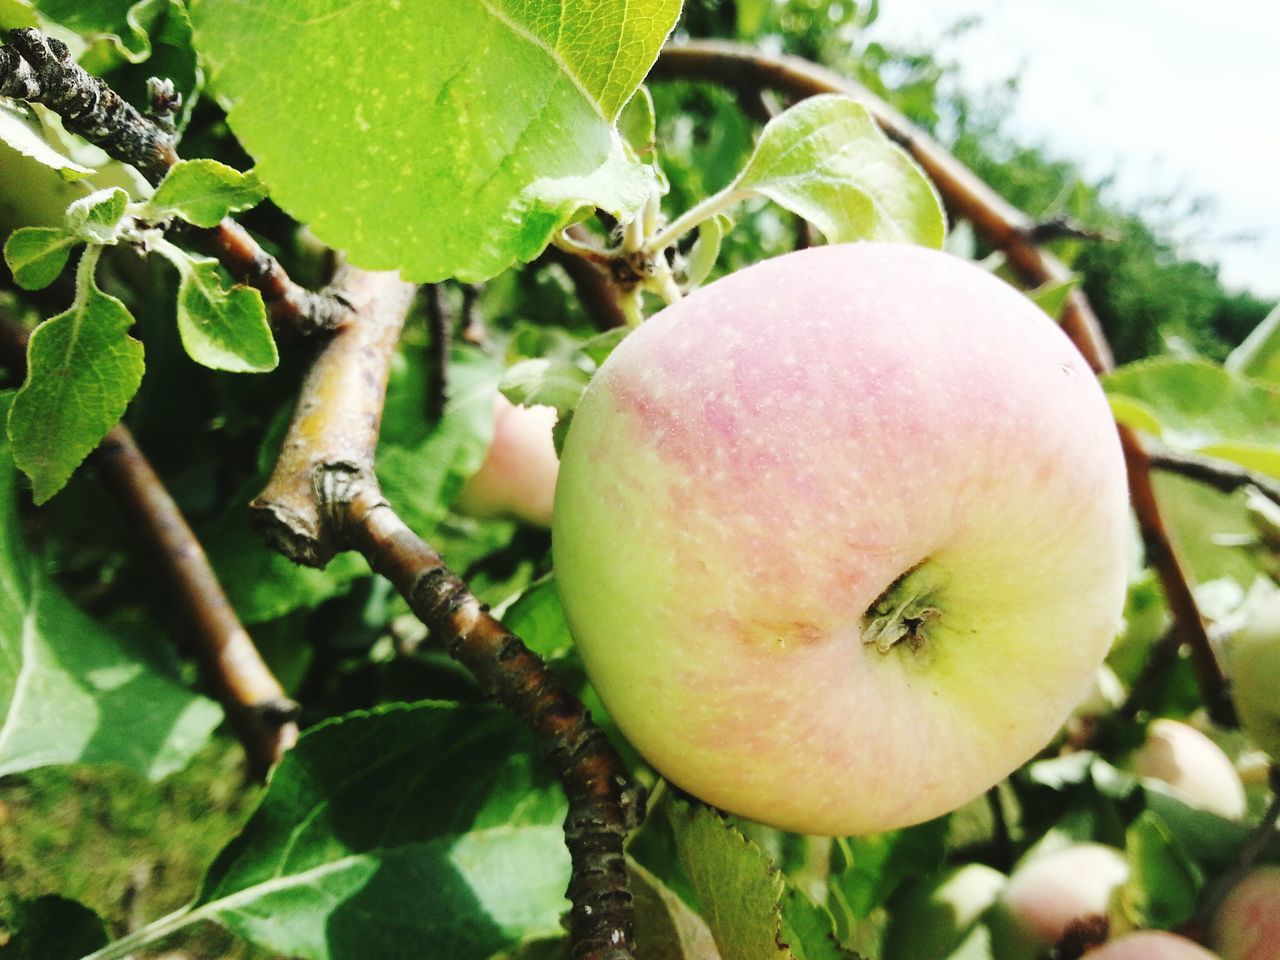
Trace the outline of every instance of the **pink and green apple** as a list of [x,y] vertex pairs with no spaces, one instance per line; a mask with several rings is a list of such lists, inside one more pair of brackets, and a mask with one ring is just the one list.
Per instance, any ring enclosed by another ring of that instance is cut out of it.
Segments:
[[1266,866],[1253,869],[1230,890],[1216,911],[1211,924],[1210,943],[1224,960],[1280,960],[1280,866]]
[[465,483],[454,506],[459,512],[476,517],[505,517],[544,527],[550,526],[556,481],[559,464],[551,435],[558,415],[552,407],[514,405],[499,393],[495,399],[493,437],[482,466]]
[[1246,798],[1243,783],[1231,760],[1220,747],[1198,730],[1184,723],[1168,719],[1157,719],[1149,725],[1145,742],[1135,755],[1134,763],[1138,774],[1167,783],[1181,796],[1194,805],[1228,819],[1241,819],[1246,811]]
[[917,247],[872,243],[815,248],[757,264],[702,289],[643,324],[604,363],[578,406],[565,446],[556,498],[553,550],[563,605],[592,682],[623,732],[664,777],[712,804],[766,823],[810,834],[863,834],[919,822],[959,806],[1009,774],[1051,738],[1086,691],[1119,625],[1126,582],[1128,514],[1123,458],[1107,403],[1086,362],[1049,318],[1015,290],[968,262]]
[[1195,942],[1178,935],[1161,931],[1141,931],[1124,936],[1085,954],[1085,960],[1220,960],[1217,956]]

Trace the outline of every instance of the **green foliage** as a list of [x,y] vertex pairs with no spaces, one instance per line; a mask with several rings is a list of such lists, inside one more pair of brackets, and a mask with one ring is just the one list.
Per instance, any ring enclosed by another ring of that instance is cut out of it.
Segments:
[[363,267],[400,269],[413,280],[485,279],[539,254],[554,233],[591,206],[628,218],[641,208],[654,182],[653,171],[629,156],[614,124],[655,58],[679,12],[679,0],[593,0],[581,17],[557,19],[548,7],[471,0],[451,6],[448,17],[424,17],[420,3],[378,6],[310,0],[261,0],[246,7],[197,1],[193,13],[200,44],[213,66],[213,84],[234,103],[228,120],[279,204]]
[[72,248],[83,241],[61,228],[39,227],[25,227],[14,231],[4,243],[4,258],[17,284],[25,290],[37,290],[45,288],[55,281],[65,267]]
[[29,901],[19,901],[12,910],[10,941],[0,948],[0,956],[7,960],[75,960],[106,944],[108,938],[102,922],[91,910],[76,902],[56,895],[48,895]]
[[171,168],[146,206],[145,219],[163,219],[175,216],[198,226],[213,227],[230,214],[249,209],[258,204],[266,195],[265,185],[252,173],[244,174],[214,160],[201,159],[180,162]]

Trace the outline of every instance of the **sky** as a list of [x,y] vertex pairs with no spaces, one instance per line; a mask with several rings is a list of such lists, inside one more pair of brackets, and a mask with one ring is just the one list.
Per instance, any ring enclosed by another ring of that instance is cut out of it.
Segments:
[[[1221,264],[1221,277],[1228,286],[1280,298],[1280,44],[1280,5],[1268,0],[898,0],[881,0],[881,14],[867,38],[928,44],[945,61],[959,62],[963,87],[974,92],[1017,73],[1021,80],[1009,128],[1019,139],[1048,144],[1054,153],[1078,161],[1089,175],[1116,174],[1116,195],[1121,201],[1174,192],[1213,200],[1206,237],[1188,246],[1189,254]],[[982,23],[956,38],[939,40],[948,26],[968,15],[980,15]],[[1229,242],[1240,235],[1251,235],[1255,242]]]

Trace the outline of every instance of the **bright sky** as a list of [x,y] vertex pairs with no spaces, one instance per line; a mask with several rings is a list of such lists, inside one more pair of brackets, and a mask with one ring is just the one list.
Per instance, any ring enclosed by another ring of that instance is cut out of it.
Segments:
[[[1091,175],[1117,173],[1117,195],[1125,199],[1174,191],[1208,197],[1216,203],[1209,238],[1189,250],[1202,259],[1219,262],[1227,285],[1248,288],[1262,296],[1280,296],[1280,45],[1280,5],[1267,0],[967,0],[881,0],[881,16],[868,36],[931,45],[943,59],[960,63],[964,88],[974,91],[1016,73],[1022,78],[1010,129],[1081,163]],[[968,14],[982,16],[982,23],[959,38],[937,43],[944,29]],[[1227,242],[1241,233],[1257,237],[1254,242]]]

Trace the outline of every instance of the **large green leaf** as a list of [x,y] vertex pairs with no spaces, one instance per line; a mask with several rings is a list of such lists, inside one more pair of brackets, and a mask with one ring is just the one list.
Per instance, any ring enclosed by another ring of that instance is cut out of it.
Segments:
[[945,235],[945,217],[936,190],[911,157],[886,137],[864,106],[843,95],[820,95],[805,100],[771,120],[762,133],[755,152],[731,189],[736,193],[760,193],[813,223],[829,241],[877,240],[916,243],[940,249]]
[[615,127],[618,115],[649,69],[680,12],[680,0],[459,0],[446,4],[423,0],[372,4],[352,0],[197,0],[192,11],[198,46],[211,65],[211,83],[231,106],[229,121],[277,203],[363,267],[401,270],[408,280],[483,279],[542,251],[552,234],[585,208],[599,207],[627,220],[642,207],[655,181],[653,171],[631,157]]
[[[0,776],[46,765],[75,762],[121,763],[156,779],[181,767],[205,742],[222,715],[216,705],[177,684],[140,642],[113,635],[82,613],[50,583],[38,559],[29,552],[21,539],[16,504],[16,474],[5,440],[0,435]],[[0,413],[7,412],[11,395],[0,395]]]
[[106,36],[116,42],[127,57],[135,62],[146,59],[151,53],[149,30],[160,15],[167,11],[169,0],[37,0],[36,5],[45,16],[64,27],[93,36]]
[[263,801],[242,832],[213,864],[190,911],[158,921],[141,934],[142,941],[199,920],[214,920],[262,946],[290,956],[334,960],[430,955],[435,960],[480,960],[523,939],[558,935],[570,863],[561,826],[565,808],[562,794],[540,773],[530,745],[505,713],[495,708],[426,704],[390,707],[325,723],[306,734],[275,771]]
[[117,423],[140,385],[144,368],[142,344],[128,335],[134,319],[122,302],[98,289],[92,277],[97,248],[90,247],[78,271],[77,299],[70,309],[41,324],[32,335],[28,350],[28,374],[9,411],[7,426],[14,461],[32,479],[35,501],[41,504],[57,493],[112,426]]
[[1280,391],[1255,381],[1246,380],[1206,361],[1162,357],[1126,365],[1105,378],[1103,383],[1118,421],[1151,432],[1174,450],[1199,453],[1235,462],[1273,476],[1280,476]]

